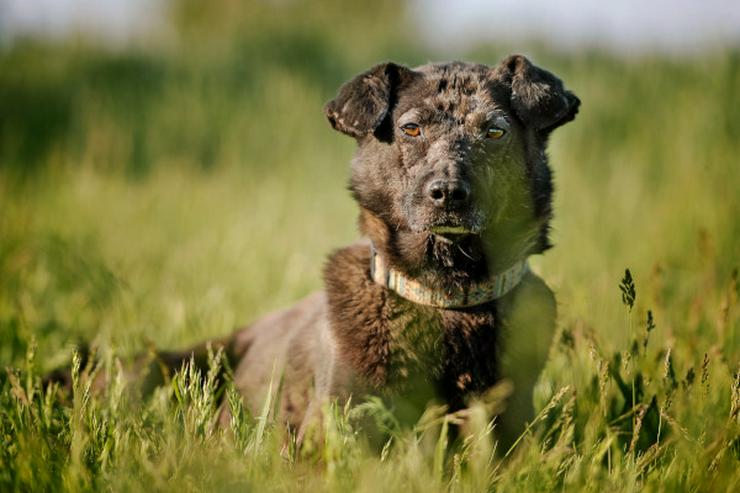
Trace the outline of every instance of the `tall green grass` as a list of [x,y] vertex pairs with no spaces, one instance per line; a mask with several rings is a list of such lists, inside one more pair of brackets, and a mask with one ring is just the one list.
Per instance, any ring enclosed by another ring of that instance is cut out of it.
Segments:
[[[352,142],[328,128],[320,109],[344,79],[385,58],[416,65],[431,57],[413,42],[413,33],[393,18],[394,3],[348,13],[340,2],[327,2],[324,9],[306,9],[303,4],[224,3],[203,12],[197,2],[178,2],[174,14],[178,37],[157,47],[104,51],[79,40],[53,45],[25,41],[0,54],[0,364],[8,369],[0,375],[0,490],[210,490],[605,491],[734,491],[740,482],[740,354],[737,269],[740,247],[738,143],[740,139],[740,55],[732,50],[681,61],[651,56],[621,60],[602,53],[555,54],[533,49],[533,59],[560,75],[584,102],[577,120],[554,133],[550,154],[556,181],[555,248],[532,263],[558,295],[560,327],[535,395],[539,413],[512,450],[497,450],[492,414],[506,388],[496,389],[460,414],[432,406],[413,429],[401,428],[380,401],[357,398],[353,406],[328,408],[321,442],[296,450],[266,404],[260,416],[249,416],[230,387],[217,397],[212,379],[188,366],[152,395],[143,397],[121,376],[118,364],[149,346],[176,348],[219,335],[319,288],[323,258],[331,250],[355,240],[355,207],[345,189]],[[72,397],[41,386],[41,374],[70,360],[75,346],[85,340],[99,346],[100,368],[78,368]],[[380,424],[389,438],[384,447],[371,447],[362,426],[369,418]],[[493,64],[510,50],[483,48],[458,57]],[[227,427],[216,426],[218,397],[222,397],[236,417]],[[108,372],[111,383],[102,395],[91,393],[91,372]],[[465,433],[455,441],[449,427],[463,422]],[[214,355],[211,376],[222,362]]]

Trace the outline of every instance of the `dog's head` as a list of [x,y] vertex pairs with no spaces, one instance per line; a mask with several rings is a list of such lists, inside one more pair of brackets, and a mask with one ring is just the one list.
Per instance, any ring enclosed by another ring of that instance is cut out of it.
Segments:
[[379,64],[346,83],[324,109],[332,127],[357,139],[358,149],[353,161],[350,187],[361,208],[361,227],[393,264],[415,276],[429,276],[429,281],[458,282],[484,276],[530,254],[540,252],[548,247],[547,233],[551,212],[552,183],[544,147],[552,130],[576,117],[580,101],[553,74],[531,64],[524,56],[511,56],[495,67],[463,63],[432,64],[412,69],[392,63]]

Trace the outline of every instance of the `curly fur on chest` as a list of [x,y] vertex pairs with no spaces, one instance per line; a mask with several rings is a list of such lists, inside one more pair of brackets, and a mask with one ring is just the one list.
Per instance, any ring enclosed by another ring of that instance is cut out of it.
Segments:
[[497,320],[495,302],[469,310],[447,310],[413,304],[372,281],[369,274],[370,251],[368,246],[356,245],[338,251],[330,257],[325,270],[325,279],[330,323],[344,359],[369,387],[375,390],[403,392],[412,374],[422,375],[435,385],[446,400],[457,401],[466,393],[484,390],[496,382],[496,362]]

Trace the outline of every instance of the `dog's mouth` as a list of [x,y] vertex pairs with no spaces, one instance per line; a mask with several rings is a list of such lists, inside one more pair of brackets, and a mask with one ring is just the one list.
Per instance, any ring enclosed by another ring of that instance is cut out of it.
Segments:
[[459,239],[474,236],[480,236],[486,222],[483,214],[474,210],[469,210],[462,213],[451,211],[435,211],[431,214],[423,210],[418,212],[415,218],[413,214],[408,224],[411,230],[420,233],[424,233],[442,238],[453,239]]
[[447,240],[458,241],[464,238],[480,234],[479,228],[477,228],[462,224],[448,224],[435,225],[428,228],[428,232],[436,236]]
[[461,235],[474,234],[473,230],[465,226],[459,225],[441,225],[437,226],[433,226],[428,230],[434,234],[443,235],[449,234],[452,235]]

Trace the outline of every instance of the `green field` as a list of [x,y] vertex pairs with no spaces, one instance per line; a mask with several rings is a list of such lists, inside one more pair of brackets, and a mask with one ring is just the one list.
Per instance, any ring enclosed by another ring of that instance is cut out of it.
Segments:
[[[117,377],[117,364],[150,347],[181,348],[206,338],[220,336],[270,310],[287,305],[319,287],[325,254],[356,239],[356,209],[345,187],[354,142],[331,130],[320,109],[345,79],[386,58],[412,65],[439,57],[425,51],[402,22],[390,23],[396,3],[370,4],[347,13],[340,2],[328,2],[321,11],[302,8],[301,3],[221,2],[203,12],[196,2],[179,1],[173,15],[175,33],[144,48],[106,49],[79,38],[53,43],[24,41],[0,50],[0,365],[8,369],[0,374],[0,491],[112,490],[117,491],[540,491],[737,491],[740,485],[740,310],[737,297],[740,248],[740,51],[718,51],[687,58],[649,56],[622,58],[600,52],[554,53],[540,46],[482,47],[455,57],[493,65],[510,51],[522,51],[563,78],[583,102],[578,118],[555,133],[549,150],[556,184],[554,248],[531,262],[559,298],[559,328],[535,397],[540,414],[512,451],[495,450],[487,401],[470,404],[470,437],[447,444],[448,424],[458,418],[433,407],[413,430],[394,427],[391,412],[371,403],[359,409],[333,409],[321,445],[285,451],[283,428],[268,417],[239,414],[227,430],[215,426],[216,397],[210,385],[185,372],[144,399]],[[103,370],[114,382],[103,395],[91,395],[84,370],[71,398],[40,385],[41,374],[69,361],[76,345],[86,340],[98,346]],[[368,446],[356,415],[363,409],[387,423],[390,441],[381,452]],[[622,282],[628,267],[635,283]]]

